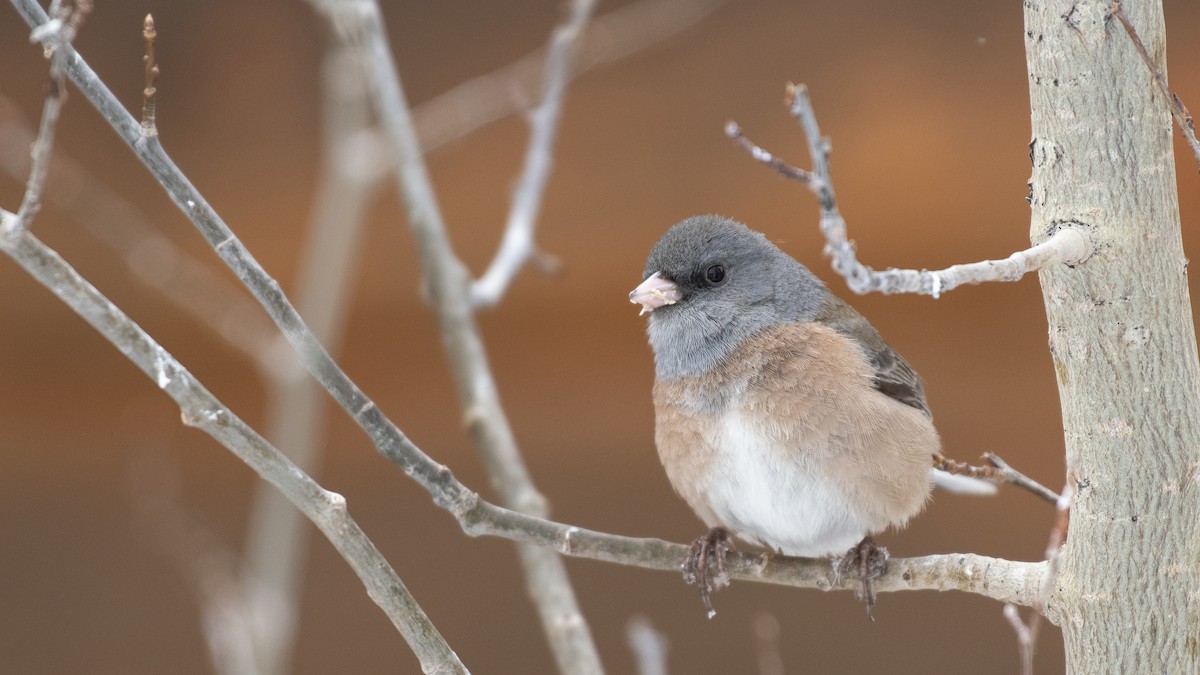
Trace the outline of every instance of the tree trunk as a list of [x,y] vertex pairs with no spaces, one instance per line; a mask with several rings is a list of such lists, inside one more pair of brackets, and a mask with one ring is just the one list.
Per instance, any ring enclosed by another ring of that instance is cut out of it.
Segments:
[[[1110,13],[1110,0],[1025,0],[1024,7],[1032,118],[1031,239],[1039,243],[1060,226],[1080,226],[1093,236],[1097,253],[1074,269],[1061,266],[1041,272],[1051,354],[1058,375],[1068,463],[1077,467],[1077,491],[1059,575],[1046,614],[1063,629],[1068,673],[1200,673],[1200,530],[1200,369],[1187,287],[1187,261],[1182,248],[1172,146],[1172,121],[1165,100],[1120,21]],[[1161,1],[1127,0],[1125,10],[1159,68],[1165,73],[1165,35]]]

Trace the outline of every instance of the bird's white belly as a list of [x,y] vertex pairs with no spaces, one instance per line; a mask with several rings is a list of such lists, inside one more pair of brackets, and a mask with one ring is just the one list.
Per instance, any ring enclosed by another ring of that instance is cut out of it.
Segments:
[[728,412],[717,426],[712,443],[717,456],[706,482],[707,503],[721,524],[741,538],[789,555],[812,557],[843,553],[863,538],[871,527],[856,509],[852,499],[828,479],[823,478],[811,455],[796,447],[788,447],[762,433],[736,412]]

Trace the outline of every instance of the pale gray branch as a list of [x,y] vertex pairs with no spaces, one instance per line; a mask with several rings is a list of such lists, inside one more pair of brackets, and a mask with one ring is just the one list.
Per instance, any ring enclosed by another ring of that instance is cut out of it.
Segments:
[[[425,286],[435,308],[469,430],[482,455],[493,485],[506,507],[543,517],[547,511],[546,501],[533,484],[499,400],[499,396],[476,324],[469,292],[469,274],[453,252],[424,162],[396,66],[386,38],[379,9],[374,1],[316,2],[329,15],[333,24],[360,44],[366,61],[375,110],[398,164],[399,189],[408,207],[408,218],[423,266]],[[561,673],[602,673],[602,667],[586,620],[580,610],[562,560],[545,548],[525,545],[517,546],[528,589]]]
[[1048,226],[1045,241],[1001,260],[991,260],[955,265],[938,271],[903,269],[876,270],[858,261],[854,243],[848,239],[846,223],[838,207],[829,166],[830,144],[821,134],[807,90],[803,85],[788,85],[789,112],[800,122],[807,140],[813,169],[808,171],[791,166],[747,139],[738,124],[731,122],[726,125],[726,134],[758,161],[771,167],[783,176],[800,181],[817,197],[820,207],[820,228],[826,240],[825,254],[831,257],[834,270],[846,280],[850,289],[857,293],[918,293],[936,297],[961,285],[998,281],[1016,281],[1028,273],[1059,264],[1074,265],[1086,260],[1094,251],[1086,224],[1074,222],[1053,223]]
[[470,288],[471,300],[476,306],[491,307],[498,303],[520,269],[536,252],[534,233],[542,201],[542,197],[552,164],[553,146],[576,46],[594,6],[594,0],[573,0],[568,19],[553,31],[546,59],[541,102],[530,114],[530,138],[526,152],[523,171],[517,185],[499,249],[485,272]]
[[[344,497],[324,489],[213,396],[189,371],[62,259],[28,232],[16,238],[0,237],[0,248],[114,345],[179,405],[185,425],[197,427],[214,438],[280,491],[321,530],[363,582],[369,594],[405,638],[427,672],[466,672],[466,670],[383,556],[349,514]],[[0,209],[0,224],[7,226],[15,215]]]

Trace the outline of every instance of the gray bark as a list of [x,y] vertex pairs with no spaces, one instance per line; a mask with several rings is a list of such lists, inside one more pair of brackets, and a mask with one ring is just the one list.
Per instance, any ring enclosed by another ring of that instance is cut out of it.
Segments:
[[[1200,673],[1200,595],[1196,592],[1200,551],[1200,376],[1178,212],[1170,112],[1128,34],[1111,12],[1111,0],[1026,0],[1024,7],[1032,118],[1031,239],[1039,243],[1064,224],[1079,223],[1093,235],[1096,254],[1075,268],[1060,266],[1040,272],[1049,327],[1049,342],[1060,390],[1068,464],[1077,468],[1077,490],[1059,576],[1048,599],[1047,615],[1063,628],[1068,673]],[[1165,41],[1161,1],[1139,0],[1124,8],[1152,56],[1165,73]]]

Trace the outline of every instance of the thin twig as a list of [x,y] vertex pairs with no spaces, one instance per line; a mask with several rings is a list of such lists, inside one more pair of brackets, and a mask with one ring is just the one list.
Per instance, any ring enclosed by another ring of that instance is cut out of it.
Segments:
[[[423,151],[428,153],[491,123],[527,109],[538,99],[538,92],[547,57],[545,49],[538,49],[505,67],[465,82],[413,109],[413,117]],[[729,0],[640,0],[611,11],[589,22],[567,77],[572,79],[593,68],[619,60],[657,43],[690,27],[725,4]],[[309,0],[322,6],[327,0]]]
[[15,218],[10,221],[2,235],[9,237],[18,237],[29,229],[35,216],[41,208],[41,199],[49,168],[58,120],[67,97],[63,67],[65,49],[60,48],[69,45],[76,35],[84,19],[92,8],[91,0],[82,0],[74,5],[58,2],[51,3],[51,19],[33,27],[30,37],[31,42],[41,42],[50,63],[45,99],[38,133],[30,151],[31,162],[25,192]]
[[626,642],[633,653],[637,675],[668,675],[667,664],[668,643],[665,635],[656,630],[649,618],[640,614],[630,617],[626,624]]
[[1006,603],[1005,614],[1015,630],[1022,663],[1023,675],[1033,675],[1033,660],[1046,608],[1050,602],[1059,575],[1061,550],[1068,533],[1071,509],[1078,489],[1079,481],[1076,455],[1068,450],[1066,473],[1063,490],[1056,502],[1055,522],[1050,532],[1045,553],[1046,574],[1033,604],[1030,618],[1027,623],[1021,620],[1017,609],[1010,603]]
[[534,233],[542,201],[542,195],[551,170],[554,141],[576,48],[594,6],[594,0],[573,0],[568,19],[553,31],[546,59],[541,102],[529,115],[530,139],[526,151],[523,171],[516,188],[501,243],[495,256],[485,272],[470,288],[471,301],[477,306],[492,307],[498,303],[519,271],[536,253]]
[[[165,556],[192,587],[201,610],[202,631],[215,672],[225,675],[241,675],[260,672],[255,655],[254,632],[247,612],[245,595],[236,573],[236,554],[218,538],[210,527],[184,506],[178,462],[171,462],[162,451],[166,448],[138,448],[129,463],[130,485],[130,500],[135,519],[148,545]],[[289,505],[294,514],[300,512]]]
[[141,123],[144,134],[148,136],[156,136],[158,132],[156,126],[156,82],[159,72],[155,51],[155,43],[157,35],[153,18],[151,14],[147,14],[144,20],[143,33],[145,44],[145,54],[143,58],[145,71],[145,87],[143,93],[144,98]]
[[[1018,607],[1010,603],[1005,603],[1003,607],[1003,615],[1013,629],[1017,642],[1021,665],[1021,675],[1033,675],[1033,662],[1035,642],[1035,635],[1029,624],[1022,620]],[[1034,621],[1039,615],[1034,614]]]
[[777,618],[769,612],[764,611],[753,617],[751,627],[755,644],[756,657],[759,675],[784,675],[785,671],[780,645],[781,627]]
[[846,223],[838,208],[829,167],[830,143],[821,135],[807,90],[803,85],[788,85],[787,97],[788,110],[800,123],[807,138],[813,169],[809,171],[793,167],[747,139],[738,125],[732,121],[726,124],[726,135],[756,160],[770,167],[785,177],[800,181],[817,197],[820,207],[820,228],[826,240],[825,254],[831,257],[834,270],[845,279],[855,293],[919,293],[936,297],[961,285],[997,281],[1015,281],[1030,272],[1058,264],[1078,264],[1090,256],[1093,248],[1085,226],[1073,222],[1055,223],[1045,241],[1003,259],[955,265],[939,271],[895,269],[877,270],[858,262],[854,244],[847,238]]
[[[408,207],[408,218],[422,263],[424,283],[434,306],[468,427],[502,503],[510,509],[543,517],[548,511],[547,502],[532,481],[502,407],[472,309],[467,270],[454,253],[424,162],[394,59],[386,39],[378,3],[372,0],[356,3],[351,10],[340,4],[319,3],[323,10],[329,12],[334,26],[346,31],[363,49],[376,113],[398,165],[399,189]],[[602,673],[602,666],[587,622],[578,605],[563,561],[551,552],[535,546],[522,545],[518,547],[528,593],[532,599],[561,673]]]
[[[184,423],[204,431],[230,450],[264,479],[276,487],[321,530],[359,577],[372,599],[380,606],[414,651],[426,672],[467,672],[381,553],[348,513],[345,498],[320,486],[205,389],[190,372],[52,250],[28,233],[16,239],[0,238],[0,248],[107,339],[180,406]],[[0,209],[0,222],[16,216]]]
[[1193,118],[1181,99],[1169,88],[1165,75],[1152,57],[1124,10],[1121,0],[1113,0],[1110,12],[1118,18],[1133,42],[1136,49],[1149,70],[1156,85],[1164,97],[1172,114],[1191,150],[1196,161],[1200,166],[1200,142],[1197,138]]
[[[120,196],[66,153],[56,152],[51,164],[51,179],[56,187],[45,195],[45,199],[81,225],[85,232],[117,254],[135,279],[159,295],[265,371],[294,371],[295,358],[286,346],[280,349],[278,331],[253,300],[238,286],[163,235],[140,208]],[[28,174],[30,162],[27,151],[35,136],[10,99],[0,96],[0,169],[17,179]]]
[[956,461],[939,453],[934,456],[934,466],[938,469],[954,475],[963,475],[973,478],[1010,484],[1026,490],[1051,503],[1057,503],[1059,495],[1031,478],[1013,468],[994,453],[984,453],[984,459],[989,462],[990,466],[976,466]]

